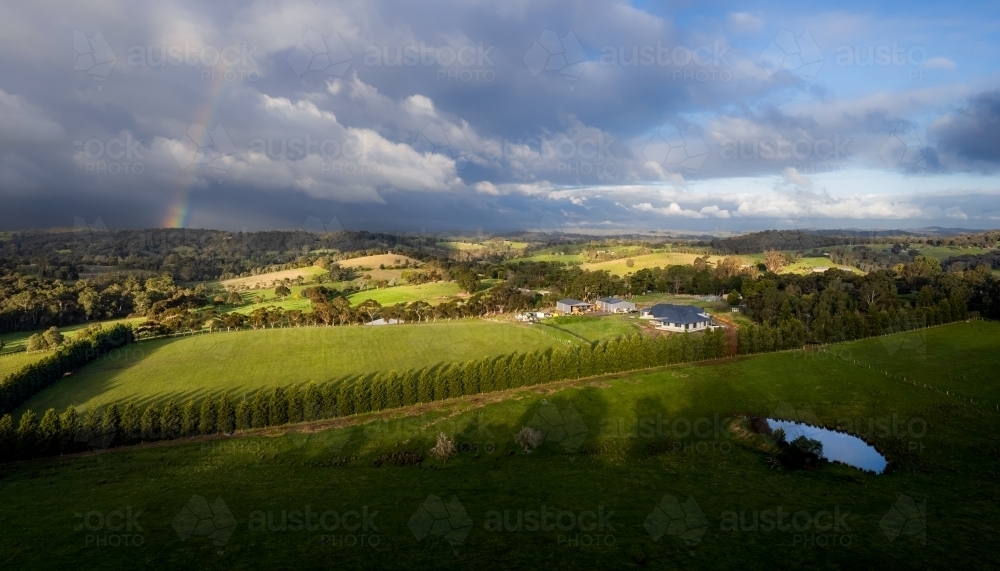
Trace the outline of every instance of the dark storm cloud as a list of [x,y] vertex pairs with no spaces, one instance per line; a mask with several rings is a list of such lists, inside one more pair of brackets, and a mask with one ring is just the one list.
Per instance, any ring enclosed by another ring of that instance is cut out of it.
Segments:
[[[996,162],[996,94],[986,92],[924,131],[918,121],[968,93],[946,84],[888,94],[879,86],[857,88],[861,76],[825,60],[823,74],[813,77],[790,68],[775,72],[760,62],[761,53],[785,27],[800,41],[805,25],[822,43],[846,25],[871,35],[881,24],[878,16],[788,14],[765,7],[735,16],[711,7],[636,6],[625,2],[461,2],[433,5],[395,1],[335,3],[196,3],[183,0],[132,6],[96,2],[6,4],[0,11],[0,224],[9,227],[68,225],[73,216],[102,217],[109,226],[130,227],[171,223],[230,228],[298,227],[309,215],[336,216],[359,228],[522,228],[550,224],[578,227],[739,227],[798,216],[820,221],[913,219],[914,224],[972,213],[958,198],[949,206],[909,193],[903,199],[881,194],[904,176],[962,172],[968,162]],[[993,179],[955,186],[927,178],[945,197],[997,187]],[[829,176],[876,169],[868,185],[846,184]],[[768,146],[791,151],[768,155]]]
[[1000,160],[1000,89],[982,93],[970,98],[969,103],[955,112],[940,119],[932,125],[930,132],[942,151],[970,161],[990,163],[993,169]]

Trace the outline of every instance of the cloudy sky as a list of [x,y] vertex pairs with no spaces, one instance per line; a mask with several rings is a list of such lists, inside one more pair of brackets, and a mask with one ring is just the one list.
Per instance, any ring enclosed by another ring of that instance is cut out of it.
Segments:
[[121,0],[43,1],[0,4],[0,229],[71,226],[99,218],[111,228],[175,226],[258,230],[271,228],[421,230],[595,229],[736,231],[781,228],[1000,227],[1000,3],[948,3],[799,2],[780,8],[769,2],[476,1],[196,2],[169,0],[143,4]]

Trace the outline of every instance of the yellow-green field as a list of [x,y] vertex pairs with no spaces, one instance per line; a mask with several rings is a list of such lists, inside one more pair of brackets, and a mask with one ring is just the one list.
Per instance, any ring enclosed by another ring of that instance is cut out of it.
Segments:
[[380,255],[376,255],[352,258],[343,260],[336,262],[341,266],[346,268],[365,267],[376,269],[381,265],[390,266],[396,266],[404,264],[408,262],[412,265],[422,263],[417,260],[400,254],[384,254]]
[[308,280],[317,275],[328,273],[328,270],[315,266],[309,266],[307,267],[268,273],[252,276],[231,279],[222,281],[221,285],[226,288],[263,288],[270,287],[275,281],[279,282],[286,279],[293,280],[299,277]]
[[[28,339],[32,334],[44,331],[44,329],[35,331],[23,331],[0,334],[0,338],[4,341],[5,346],[2,352],[3,354],[24,351]],[[95,322],[70,325],[58,328],[61,333],[68,339],[72,339],[82,330]],[[134,318],[132,319],[122,319],[97,322],[104,326],[110,326],[121,323],[136,324],[143,322],[144,318]],[[44,352],[38,354],[44,357]]]
[[561,341],[530,326],[481,320],[463,320],[401,325],[284,328],[195,335],[189,337],[143,341],[115,351],[41,392],[24,407],[39,411],[52,407],[61,410],[70,404],[83,408],[130,400],[145,403],[171,398],[183,400],[226,391],[238,395],[263,387],[328,381],[352,374],[425,367],[443,362],[461,361],[493,355],[559,346]]

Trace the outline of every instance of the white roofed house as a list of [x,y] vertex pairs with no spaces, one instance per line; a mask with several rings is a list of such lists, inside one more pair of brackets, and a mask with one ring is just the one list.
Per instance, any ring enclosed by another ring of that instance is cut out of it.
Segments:
[[597,308],[603,311],[614,313],[628,313],[636,311],[636,307],[634,303],[613,297],[606,297],[598,300],[596,303]]
[[640,310],[640,318],[652,320],[656,329],[677,332],[693,332],[710,330],[718,326],[713,323],[711,318],[706,311],[695,306],[687,306],[668,304],[658,304],[651,307]]

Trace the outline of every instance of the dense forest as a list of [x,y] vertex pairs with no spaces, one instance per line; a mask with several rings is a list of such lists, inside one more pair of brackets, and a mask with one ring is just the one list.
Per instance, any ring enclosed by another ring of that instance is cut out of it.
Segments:
[[311,233],[303,231],[239,232],[181,229],[156,229],[150,230],[17,232],[0,242],[0,264],[8,270],[18,270],[44,277],[75,279],[85,265],[110,266],[124,270],[142,270],[157,273],[168,273],[177,281],[212,280],[241,275],[257,270],[296,263],[302,256],[311,253],[350,253],[354,255],[384,254],[390,251],[420,259],[427,257],[434,248],[435,238],[431,236],[410,236],[364,232]]

